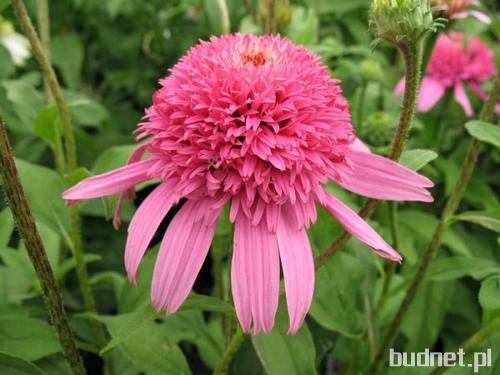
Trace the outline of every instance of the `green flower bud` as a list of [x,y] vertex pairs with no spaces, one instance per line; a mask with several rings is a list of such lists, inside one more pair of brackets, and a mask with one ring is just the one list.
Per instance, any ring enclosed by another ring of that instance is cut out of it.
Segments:
[[383,78],[383,71],[381,66],[376,60],[370,59],[366,59],[361,62],[360,68],[361,74],[364,81],[381,81]]
[[385,40],[392,44],[399,45],[406,43],[416,43],[428,33],[435,30],[440,24],[433,19],[432,8],[428,0],[374,0],[372,4],[370,24],[377,38],[376,43],[380,40]]
[[367,117],[364,121],[362,129],[362,139],[366,140],[370,145],[378,147],[389,145],[391,141],[395,130],[395,123],[391,117],[387,112],[374,112]]

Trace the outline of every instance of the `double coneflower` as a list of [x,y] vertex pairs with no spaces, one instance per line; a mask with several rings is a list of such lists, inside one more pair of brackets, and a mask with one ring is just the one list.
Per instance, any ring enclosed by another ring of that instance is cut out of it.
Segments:
[[159,224],[173,205],[184,202],[168,227],[161,243],[152,279],[152,301],[158,311],[175,312],[188,295],[210,247],[218,218],[225,204],[230,204],[230,219],[235,225],[231,273],[232,294],[238,317],[244,331],[256,333],[272,330],[279,297],[280,263],[283,271],[290,323],[288,332],[295,333],[304,320],[312,300],[314,285],[314,262],[306,230],[316,219],[316,204],[322,205],[352,234],[382,256],[400,262],[401,256],[374,231],[360,216],[324,188],[329,179],[351,192],[377,199],[433,201],[427,189],[433,185],[430,180],[388,159],[372,154],[360,146],[355,137],[346,100],[342,95],[339,82],[331,78],[317,56],[281,37],[234,34],[215,37],[192,48],[170,71],[170,75],[160,81],[161,88],[153,95],[153,102],[138,130],[138,140],[145,141],[130,158],[128,165],[98,176],[87,178],[64,193],[64,198],[69,202],[121,193],[117,213],[124,197],[139,183],[152,179],[161,182],[139,207],[129,226],[125,254],[125,265],[130,279],[134,282],[139,264]]

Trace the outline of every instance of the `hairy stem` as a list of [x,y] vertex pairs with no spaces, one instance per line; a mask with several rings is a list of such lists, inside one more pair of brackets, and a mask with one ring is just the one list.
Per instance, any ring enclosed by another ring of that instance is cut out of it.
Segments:
[[[459,205],[463,198],[465,191],[477,162],[481,147],[480,142],[474,139],[471,143],[465,159],[463,163],[461,173],[453,190],[447,202],[439,222],[434,232],[432,239],[422,255],[421,262],[401,304],[399,309],[391,323],[378,353],[370,367],[368,374],[373,375],[379,373],[382,361],[385,357],[387,351],[392,344],[398,333],[402,322],[423,280],[431,262],[440,246],[444,235],[449,225],[449,220],[455,213]],[[500,94],[500,69],[496,79],[494,87],[487,102],[484,105],[480,115],[480,120],[485,122],[490,121],[494,113],[496,103]]]
[[[51,93],[53,95],[63,127],[63,136],[65,145],[66,157],[66,172],[73,172],[77,167],[77,151],[75,137],[71,121],[71,116],[63,96],[61,87],[42,44],[34,28],[24,3],[23,0],[11,0],[16,16],[24,33],[30,42],[34,55],[38,62],[44,79],[47,83]],[[86,311],[97,313],[95,301],[90,285],[87,271],[84,259],[82,246],[80,218],[77,207],[70,208],[72,221],[71,228],[71,238],[72,242],[71,246],[75,259],[77,273]],[[106,334],[103,325],[98,322],[93,322],[94,328],[98,345],[102,348],[106,345]],[[108,362],[110,372],[112,372],[113,367],[110,359]]]
[[[38,29],[40,37],[40,41],[48,61],[50,62],[50,29],[49,6],[47,0],[37,0],[37,7]],[[53,103],[53,98],[48,81],[44,76],[44,92],[48,103]]]
[[[406,68],[405,83],[405,90],[397,129],[391,146],[390,159],[398,161],[406,144],[406,142],[410,131],[415,109],[416,100],[420,81],[421,71],[421,56],[420,58],[421,43],[419,42],[406,46],[401,46],[400,50],[404,58]],[[315,258],[315,265],[316,269],[320,267],[338,250],[350,239],[351,235],[345,231],[321,254]],[[368,199],[358,213],[363,218],[369,217],[373,212],[378,204],[378,200],[372,199]]]
[[229,367],[240,346],[244,340],[245,336],[239,327],[238,329],[231,339],[224,354],[220,362],[215,369],[213,373],[215,375],[219,375],[228,374]]
[[50,317],[58,335],[64,355],[73,373],[79,375],[86,373],[77,348],[75,338],[71,330],[66,313],[63,306],[62,296],[49,263],[47,255],[22,187],[14,161],[3,120],[0,117],[0,170],[3,182],[3,187],[17,227],[23,240],[30,259],[39,280]]
[[23,1],[21,0],[11,0],[14,10],[22,30],[30,42],[34,55],[38,62],[44,78],[47,82],[56,103],[63,126],[67,163],[66,167],[68,172],[73,171],[77,166],[77,160],[76,145],[74,133],[71,123],[71,117],[63,97],[61,88],[57,78],[48,58],[45,52],[42,44],[36,33]]

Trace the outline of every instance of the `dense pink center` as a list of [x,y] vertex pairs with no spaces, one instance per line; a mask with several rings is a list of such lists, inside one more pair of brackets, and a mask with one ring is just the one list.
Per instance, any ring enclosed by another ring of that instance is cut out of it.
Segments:
[[346,149],[354,138],[347,104],[336,81],[331,78],[316,56],[286,39],[276,36],[257,37],[237,34],[212,39],[196,46],[172,68],[168,77],[160,81],[161,87],[154,95],[153,105],[146,111],[146,121],[140,125],[140,137],[151,135],[150,152],[159,161],[152,174],[163,179],[178,178],[181,195],[213,195],[221,193],[242,197],[248,210],[255,210],[254,203],[259,200],[268,203],[282,204],[299,198],[302,202],[310,202],[312,193],[327,181],[328,170],[336,163],[342,162]]

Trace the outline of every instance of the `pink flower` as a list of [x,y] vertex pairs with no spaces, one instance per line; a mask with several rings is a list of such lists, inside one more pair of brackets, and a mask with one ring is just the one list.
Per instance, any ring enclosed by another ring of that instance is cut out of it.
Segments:
[[478,5],[480,1],[476,0],[434,0],[433,2],[434,4],[442,7],[447,16],[451,19],[463,19],[471,16],[476,18],[480,21],[487,24],[491,24],[491,18],[486,14],[477,10],[469,9],[472,5]]
[[[280,273],[280,261],[284,276],[291,334],[299,330],[311,303],[314,286],[314,262],[306,230],[316,219],[316,203],[324,206],[347,230],[382,256],[400,262],[402,257],[350,208],[325,189],[328,178],[352,192],[378,199],[408,200],[429,202],[433,200],[426,188],[433,186],[430,180],[388,159],[372,154],[355,138],[346,99],[342,96],[338,81],[331,79],[317,56],[281,37],[234,34],[215,37],[192,48],[160,83],[162,87],[154,94],[153,102],[138,130],[138,139],[147,139],[124,167],[84,180],[63,194],[68,203],[121,192],[120,202],[139,183],[152,178],[161,182],[139,207],[129,226],[125,254],[125,266],[131,280],[135,281],[139,263],[160,223],[171,207],[183,198],[185,202],[166,230],[156,262],[152,284],[152,301],[158,311],[165,309],[168,314],[174,313],[186,298],[207,255],[219,215],[226,203],[230,203],[230,219],[235,226],[231,274],[233,297],[238,317],[245,332],[267,332],[272,329],[278,304]],[[150,155],[146,160],[140,160],[144,151]],[[114,222],[119,225],[119,207]]]
[[[425,75],[422,80],[418,100],[417,109],[421,112],[428,112],[441,98],[447,89],[453,89],[455,99],[462,107],[468,117],[473,116],[474,112],[464,88],[465,84],[480,97],[485,101],[487,96],[481,88],[481,84],[496,73],[494,54],[487,46],[477,38],[471,38],[466,44],[463,33],[451,32],[439,36],[434,47]],[[396,87],[395,94],[400,96],[404,90],[404,80],[401,80]]]

